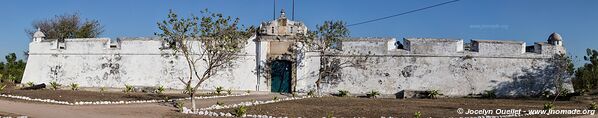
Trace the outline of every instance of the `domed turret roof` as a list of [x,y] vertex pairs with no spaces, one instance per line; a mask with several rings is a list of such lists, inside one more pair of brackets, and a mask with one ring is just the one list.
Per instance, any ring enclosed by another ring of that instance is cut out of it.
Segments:
[[554,32],[549,36],[548,41],[562,41],[562,38],[558,33]]
[[45,37],[45,35],[42,31],[41,33],[41,29],[39,27],[35,33],[34,33],[33,37],[36,38],[41,38]]

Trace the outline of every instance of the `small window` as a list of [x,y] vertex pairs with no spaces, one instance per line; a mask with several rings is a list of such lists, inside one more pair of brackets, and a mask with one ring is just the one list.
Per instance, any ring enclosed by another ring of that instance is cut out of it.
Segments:
[[535,46],[526,46],[525,51],[526,52],[535,52]]
[[110,48],[117,48],[117,45],[110,45]]
[[271,27],[272,30],[271,31],[272,35],[274,32],[274,27]]

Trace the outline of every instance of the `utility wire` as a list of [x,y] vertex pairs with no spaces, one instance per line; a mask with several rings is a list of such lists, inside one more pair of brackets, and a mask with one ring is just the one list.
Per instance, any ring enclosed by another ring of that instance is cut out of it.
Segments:
[[389,16],[379,18],[370,20],[357,23],[347,25],[348,27],[352,26],[359,25],[367,23],[374,22],[380,20],[382,20],[394,17],[403,15],[419,11],[431,8],[436,7],[447,4],[459,1],[461,0],[451,0],[453,1],[449,1],[437,4],[430,6],[425,7],[413,10],[401,13]]

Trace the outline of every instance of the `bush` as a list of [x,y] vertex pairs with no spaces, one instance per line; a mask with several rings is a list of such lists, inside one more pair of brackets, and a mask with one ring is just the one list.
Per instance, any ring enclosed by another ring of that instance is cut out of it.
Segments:
[[488,98],[493,99],[497,97],[496,94],[496,90],[488,90],[484,91],[484,93],[482,94],[482,98]]
[[248,94],[252,92],[250,90],[246,90],[247,95]]
[[375,98],[381,94],[377,91],[371,90],[373,91],[371,91],[367,93],[366,94],[367,97],[370,98]]
[[222,90],[223,92],[223,87],[219,86],[218,88],[217,86],[215,91],[217,95],[221,95]]
[[160,85],[156,90],[155,92],[159,94],[163,94],[163,93],[165,90],[164,86]]
[[598,108],[598,104],[597,106],[596,102],[592,102],[589,107],[588,109],[591,110],[597,110]]
[[278,98],[279,97],[275,96],[274,95],[273,100],[278,100]]
[[125,84],[125,89],[122,91],[126,93],[133,92],[134,91],[134,87],[131,85]]
[[555,108],[555,105],[551,102],[547,102],[549,103],[545,103],[543,107],[545,111],[546,110],[550,110]]
[[5,84],[1,84],[0,82],[0,92],[3,91],[6,86]]
[[420,113],[422,112],[418,111],[414,113],[414,118],[420,118],[422,114]]
[[175,102],[175,106],[178,110],[179,108],[180,113],[181,112],[183,111],[184,103],[182,101],[178,100],[176,101]]
[[71,84],[70,85],[71,90],[75,90],[73,91],[79,90],[79,84],[73,83]]
[[339,92],[338,96],[341,97],[345,97],[349,96],[350,92],[349,94],[349,91],[345,90],[339,90]]
[[54,81],[55,82],[50,82],[50,86],[52,90],[58,90],[59,89],[59,85],[60,87],[61,85]]
[[230,89],[228,89],[227,92],[228,95],[232,95],[232,90]]
[[34,85],[34,83],[32,82],[28,82],[26,83],[27,87],[33,87]]
[[328,112],[326,118],[334,118],[334,112]]
[[441,95],[443,95],[437,90],[430,90],[432,91],[428,91],[428,98],[434,99]]
[[241,117],[245,116],[245,115],[247,111],[247,107],[245,106],[241,106],[239,107],[234,110],[235,114],[233,114],[237,117]]
[[105,90],[105,88],[104,87],[100,87],[100,92],[104,92]]
[[309,90],[307,94],[309,96],[313,96],[315,92],[314,90]]

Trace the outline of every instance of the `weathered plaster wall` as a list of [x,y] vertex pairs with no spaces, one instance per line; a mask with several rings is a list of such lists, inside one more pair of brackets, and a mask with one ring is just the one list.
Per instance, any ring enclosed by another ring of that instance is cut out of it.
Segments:
[[[348,90],[352,93],[364,93],[373,90],[379,91],[384,94],[395,94],[404,90],[438,90],[445,95],[454,96],[461,96],[480,93],[486,90],[497,90],[498,94],[511,96],[536,94],[543,91],[552,82],[549,78],[554,72],[547,67],[546,59],[554,54],[566,52],[563,47],[542,43],[536,43],[536,48],[540,49],[533,53],[524,51],[523,43],[506,43],[499,41],[493,41],[482,43],[474,47],[480,50],[475,51],[463,50],[463,40],[439,39],[404,39],[406,49],[395,49],[395,38],[380,38],[366,39],[353,39],[341,43],[343,51],[329,55],[334,59],[339,59],[342,63],[365,57],[369,57],[363,64],[366,68],[340,67],[340,78],[322,80],[320,84],[322,92],[329,93],[335,93],[339,90]],[[137,86],[155,86],[162,85],[169,88],[183,89],[183,84],[176,78],[188,78],[187,63],[181,55],[172,55],[172,50],[160,49],[165,45],[157,39],[147,38],[129,38],[115,41],[105,38],[96,38],[92,39],[68,39],[64,43],[60,43],[55,40],[48,40],[30,43],[30,54],[22,82],[48,83],[54,81],[65,85],[73,83],[79,84],[84,87],[122,87],[126,84]],[[315,90],[319,76],[321,56],[319,52],[307,51],[303,44],[255,39],[250,39],[236,61],[233,67],[224,69],[218,75],[201,85],[201,89],[213,89],[218,86],[222,86],[226,89],[239,90],[247,90],[270,91],[268,64],[272,57],[286,53],[295,53],[286,59],[293,59],[295,76],[293,87],[295,91],[304,92]],[[199,63],[197,67],[201,70],[203,64]],[[59,48],[64,44],[64,49]]]
[[[496,90],[500,96],[522,96],[537,95],[550,87],[553,83],[552,76],[555,72],[549,67],[546,60],[556,53],[523,53],[521,44],[512,43],[500,44],[493,43],[480,45],[481,50],[486,50],[487,53],[471,51],[459,51],[462,41],[440,40],[415,40],[410,39],[405,42],[409,42],[410,49],[404,50],[402,49],[380,50],[378,48],[387,46],[379,46],[368,48],[367,45],[358,46],[352,45],[343,45],[344,52],[332,58],[339,59],[345,62],[353,60],[357,58],[361,58],[365,55],[355,55],[349,50],[370,50],[372,51],[367,62],[367,68],[343,67],[341,71],[342,75],[339,79],[328,79],[321,84],[324,92],[331,93],[335,93],[339,90],[347,90],[353,93],[359,93],[363,94],[373,90],[379,91],[384,94],[396,94],[404,90],[438,90],[445,95],[452,96],[464,96],[470,94],[479,94],[487,90]],[[559,47],[552,50],[564,52],[564,48],[557,46],[550,46],[549,48]],[[565,80],[567,89],[572,90],[571,84],[569,80]],[[423,50],[434,52],[433,53],[421,52]],[[504,44],[505,48],[499,48],[497,47]],[[435,54],[440,52],[445,51],[443,54]],[[487,49],[494,49],[491,52]],[[381,44],[386,41],[380,41]],[[351,44],[348,42],[342,44]]]
[[[77,83],[84,87],[122,87],[126,84],[137,86],[157,86],[162,85],[168,88],[176,88],[181,89],[185,87],[177,78],[189,78],[186,60],[185,62],[183,55],[172,55],[172,50],[161,50],[162,42],[155,39],[138,38],[126,39],[114,43],[118,43],[118,47],[114,48],[110,48],[110,39],[98,38],[100,39],[66,39],[65,44],[65,49],[55,49],[57,41],[33,42],[30,45],[30,54],[24,75],[23,82],[47,83],[54,81],[66,85],[73,83]],[[250,39],[243,52],[238,54],[239,58],[235,62],[231,68],[227,68],[220,72],[212,79],[210,79],[200,86],[203,89],[213,89],[218,86],[222,86],[226,89],[243,90],[256,90],[257,78],[255,74],[256,64],[256,44]],[[200,62],[197,66],[200,73],[205,69]]]

